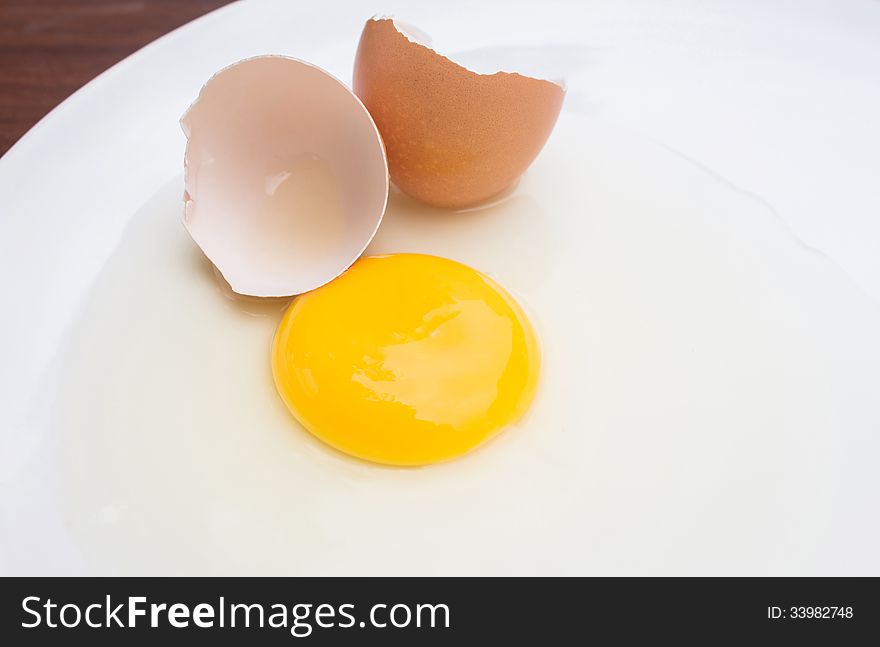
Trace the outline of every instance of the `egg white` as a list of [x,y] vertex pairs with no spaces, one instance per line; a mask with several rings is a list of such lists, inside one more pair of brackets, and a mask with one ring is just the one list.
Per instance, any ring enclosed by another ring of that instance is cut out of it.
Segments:
[[298,426],[274,392],[269,350],[283,303],[232,302],[218,289],[213,272],[180,225],[181,180],[163,188],[134,220],[84,308],[65,359],[62,402],[57,416],[67,523],[96,572],[137,574],[619,574],[784,571],[800,558],[784,548],[808,533],[816,546],[839,546],[843,535],[862,536],[869,522],[853,511],[871,504],[857,482],[877,454],[880,413],[866,388],[880,363],[879,312],[830,261],[802,246],[766,206],[668,149],[611,126],[565,113],[544,151],[519,184],[491,206],[458,214],[429,208],[394,193],[382,226],[368,253],[421,252],[451,257],[492,275],[519,299],[536,324],[545,361],[537,400],[523,422],[463,459],[426,468],[398,469],[363,463],[331,450]]

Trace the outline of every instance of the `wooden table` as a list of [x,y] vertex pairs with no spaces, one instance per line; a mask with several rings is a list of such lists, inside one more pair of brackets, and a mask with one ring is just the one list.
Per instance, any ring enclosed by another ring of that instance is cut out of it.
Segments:
[[177,27],[228,2],[221,0],[0,0],[0,155],[6,152],[26,131],[55,106],[92,78],[146,44]]

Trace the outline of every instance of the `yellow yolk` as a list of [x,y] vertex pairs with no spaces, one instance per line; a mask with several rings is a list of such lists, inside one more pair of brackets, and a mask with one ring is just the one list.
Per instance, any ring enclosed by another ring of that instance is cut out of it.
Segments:
[[394,465],[422,465],[454,458],[480,445],[523,414],[533,398],[541,359],[533,329],[520,307],[497,283],[470,267],[442,258],[413,253],[361,258],[349,270],[329,284],[296,298],[285,313],[276,335],[273,352],[273,371],[277,390],[295,417],[312,433],[335,448],[362,459]]

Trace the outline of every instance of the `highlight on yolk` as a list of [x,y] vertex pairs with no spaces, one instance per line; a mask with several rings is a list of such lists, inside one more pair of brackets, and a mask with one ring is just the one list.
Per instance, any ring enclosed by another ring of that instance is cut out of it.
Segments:
[[480,445],[523,414],[533,398],[539,373],[540,357],[535,334],[521,307],[496,282],[474,269],[447,259],[417,253],[360,258],[347,272],[326,285],[294,299],[279,325],[273,348],[273,374],[278,391],[294,416],[312,433],[335,448],[362,459],[392,465],[424,465],[457,457]]

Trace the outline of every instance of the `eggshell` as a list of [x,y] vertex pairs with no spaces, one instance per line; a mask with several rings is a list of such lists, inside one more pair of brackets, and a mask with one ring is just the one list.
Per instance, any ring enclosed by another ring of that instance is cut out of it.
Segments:
[[212,76],[180,121],[187,139],[185,159],[185,225],[191,236],[238,294],[257,296],[287,296],[309,291],[335,278],[360,256],[378,229],[386,206],[389,182],[387,162],[381,137],[367,109],[347,87],[326,72],[307,63],[283,56],[262,56],[235,63]]
[[565,94],[564,88],[557,83],[507,72],[480,74],[470,71],[407,36],[413,32],[408,27],[405,34],[390,18],[373,18],[365,25],[356,55],[353,88],[373,117],[384,139],[392,181],[404,192],[417,199],[435,206],[462,207],[481,202],[501,192],[522,174],[541,150],[556,122]]

